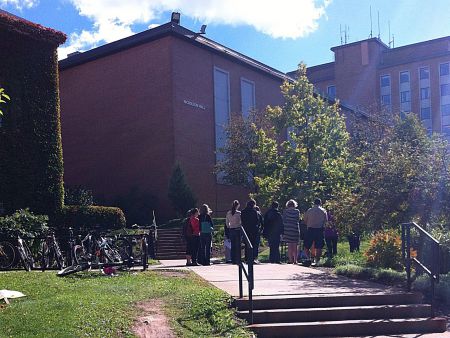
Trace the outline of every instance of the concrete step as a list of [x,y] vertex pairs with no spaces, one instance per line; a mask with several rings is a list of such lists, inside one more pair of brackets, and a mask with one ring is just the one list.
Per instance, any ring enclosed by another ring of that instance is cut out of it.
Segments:
[[256,333],[258,337],[330,337],[367,336],[395,334],[445,332],[446,328],[446,322],[445,318],[412,318],[410,319],[380,319],[358,320],[332,321],[301,322],[287,323],[255,324],[247,326]]
[[[296,295],[259,296],[253,298],[253,310],[268,309],[283,309],[306,308],[318,308],[331,307],[354,306],[383,305],[408,304],[415,304],[422,303],[423,296],[417,293],[403,293],[402,292],[389,294],[382,293],[374,294],[344,293],[338,294],[318,294]],[[248,310],[248,297],[241,298],[234,299],[234,306],[239,310]]]
[[161,255],[157,254],[156,257],[156,259],[165,260],[183,259],[187,258],[185,254],[170,254]]
[[[388,305],[366,306],[342,307],[312,308],[283,309],[263,310],[255,310],[253,313],[253,323],[274,323],[297,322],[330,321],[349,320],[403,318],[424,317],[431,317],[431,305],[427,304],[410,304],[408,305]],[[238,316],[243,319],[250,321],[249,311],[238,311]]]

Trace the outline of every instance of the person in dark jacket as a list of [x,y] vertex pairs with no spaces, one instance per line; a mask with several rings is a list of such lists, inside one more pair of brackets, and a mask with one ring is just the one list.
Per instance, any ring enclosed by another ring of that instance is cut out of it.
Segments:
[[[256,209],[255,208],[256,202],[252,199],[247,202],[246,208],[241,211],[241,218],[242,226],[246,233],[253,247],[253,258],[256,262],[258,255],[258,248],[256,240],[257,236],[259,230],[260,218]],[[246,258],[247,256],[247,247],[246,249]]]
[[207,204],[203,204],[200,208],[199,222],[200,224],[200,250],[198,255],[199,263],[202,265],[210,265],[210,259],[212,240],[212,236],[214,229],[214,225],[212,219],[209,214],[213,213]]
[[283,233],[284,229],[283,219],[281,214],[279,210],[278,211],[279,203],[274,201],[269,209],[264,216],[264,227],[263,236],[268,239],[270,251],[269,258],[270,263],[281,263],[280,258],[280,237]]

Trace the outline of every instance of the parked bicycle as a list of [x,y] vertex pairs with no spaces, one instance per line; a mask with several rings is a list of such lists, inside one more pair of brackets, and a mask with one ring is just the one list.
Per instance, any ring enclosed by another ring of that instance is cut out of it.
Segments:
[[62,252],[56,239],[54,231],[52,231],[43,239],[41,247],[41,270],[44,271],[48,268],[55,266],[60,270],[64,267],[64,258]]
[[59,271],[57,276],[65,276],[77,272],[90,269],[94,267],[102,269],[102,268],[110,266],[121,266],[125,264],[119,251],[112,243],[112,239],[101,235],[97,235],[97,231],[90,231],[80,242],[79,244],[75,244],[73,237],[69,240],[72,265],[69,266]]
[[5,270],[14,268],[20,261],[25,270],[30,271],[34,266],[34,260],[30,249],[24,240],[18,234],[15,239],[4,240],[0,242],[0,270]]

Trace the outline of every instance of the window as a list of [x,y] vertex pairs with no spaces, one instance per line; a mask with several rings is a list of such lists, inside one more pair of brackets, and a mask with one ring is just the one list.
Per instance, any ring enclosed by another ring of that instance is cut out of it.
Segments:
[[420,91],[420,99],[422,100],[429,99],[430,97],[430,88],[428,87],[424,87],[426,88],[421,88]]
[[425,79],[429,79],[429,68],[427,67],[423,67],[425,68],[420,68],[419,71],[419,76],[421,80]]
[[381,97],[381,101],[382,105],[390,105],[391,103],[391,95],[382,95]]
[[444,136],[449,137],[450,135],[450,125],[447,125],[442,127],[442,132]]
[[410,91],[402,91],[404,92],[400,92],[400,101],[401,103],[410,102],[411,100],[411,98]]
[[336,96],[336,87],[333,85],[331,85],[327,87],[327,93],[328,97],[334,99]]
[[427,119],[431,119],[431,108],[429,107],[425,107],[427,108],[421,108],[421,120]]
[[450,71],[450,63],[443,63],[445,64],[440,64],[440,76],[442,76],[449,75]]
[[252,110],[255,109],[256,105],[255,100],[255,86],[254,82],[241,78],[241,110],[243,114],[243,115],[247,117]]
[[400,72],[400,83],[406,83],[410,81],[409,78],[409,71],[404,71],[406,72]]
[[441,96],[446,96],[450,95],[450,83],[446,83],[448,84],[442,84],[441,87]]
[[441,115],[444,116],[450,116],[450,104],[446,104],[448,105],[442,105],[441,108]]
[[390,85],[390,75],[385,75],[381,76],[380,80],[381,84],[380,83],[381,87],[389,87]]
[[[230,113],[229,77],[229,73],[218,68],[214,67],[214,103],[215,125],[215,137],[216,157],[216,161],[220,161],[223,157],[223,153],[217,151],[225,145],[226,138],[225,127],[228,122]],[[217,182],[223,182],[223,173],[217,173]]]

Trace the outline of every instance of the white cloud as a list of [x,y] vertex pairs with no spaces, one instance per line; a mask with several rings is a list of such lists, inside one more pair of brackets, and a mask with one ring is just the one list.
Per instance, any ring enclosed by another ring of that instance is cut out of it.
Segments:
[[37,5],[40,2],[37,0],[0,0],[0,4],[2,7],[5,6],[14,6],[16,9],[21,10],[24,8],[31,8]]
[[248,25],[263,33],[275,38],[290,38],[294,39],[306,36],[318,28],[318,20],[325,15],[325,10],[331,0],[226,0],[107,0],[70,0],[81,15],[86,17],[93,21],[93,30],[71,34],[68,47],[60,48],[60,57],[65,55],[66,51],[71,51],[87,49],[97,45],[101,42],[110,42],[133,34],[131,27],[134,24],[145,24],[149,27],[154,27],[152,21],[159,21],[163,12],[172,11],[179,11],[182,15],[181,20],[186,16],[197,19],[203,23],[210,24],[241,25]]

